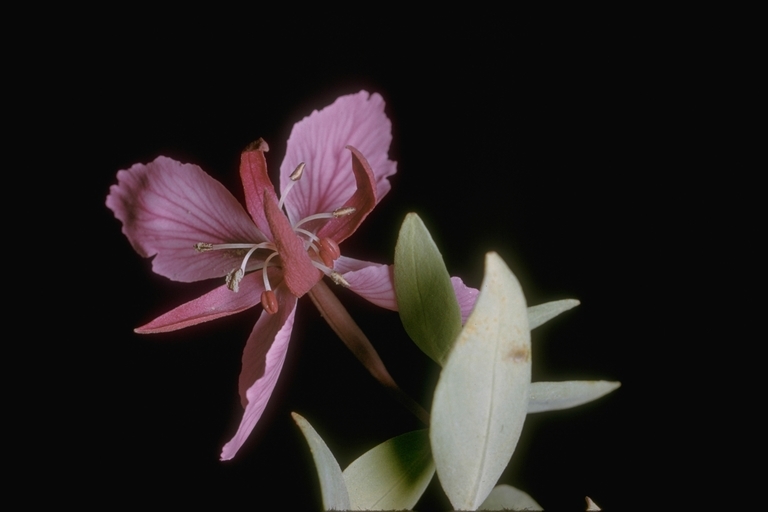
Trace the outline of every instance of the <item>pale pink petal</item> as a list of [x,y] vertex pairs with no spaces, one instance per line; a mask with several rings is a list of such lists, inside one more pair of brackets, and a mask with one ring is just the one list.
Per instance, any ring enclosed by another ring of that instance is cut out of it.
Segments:
[[283,276],[288,289],[297,297],[301,297],[315,285],[322,277],[322,272],[313,265],[304,246],[304,243],[294,231],[284,213],[279,208],[276,199],[269,193],[265,191],[264,198],[265,213],[274,237],[274,242],[282,260]]
[[352,146],[347,147],[352,154],[352,166],[357,186],[356,190],[342,207],[354,207],[354,213],[332,219],[321,228],[316,235],[320,238],[330,238],[340,243],[354,232],[376,205],[374,175],[365,158]]
[[[237,313],[259,304],[264,287],[261,271],[245,275],[240,284],[239,292],[233,292],[223,285],[200,297],[184,304],[164,314],[145,325],[136,329],[135,332],[143,334],[173,331],[225,316]],[[277,270],[270,270],[269,274],[272,278],[272,282],[275,286],[280,278]]]
[[461,312],[462,320],[462,324],[466,323],[467,318],[471,314],[478,296],[479,290],[469,287],[467,287],[459,277],[451,277],[451,280]]
[[243,355],[243,365],[239,385],[241,397],[245,410],[239,427],[235,435],[222,449],[221,460],[232,459],[248,437],[263,413],[276,384],[285,359],[294,320],[296,298],[281,286],[275,289],[279,304],[277,312],[273,316],[263,311],[247,342]]
[[155,256],[151,266],[156,273],[177,281],[189,282],[215,277],[222,277],[241,264],[242,256],[233,251],[219,251],[197,252],[193,246],[198,243],[262,242],[266,240],[235,198],[219,183],[195,165],[181,163],[162,156],[147,165],[138,164],[117,173],[118,184],[111,187],[106,204],[123,224],[122,230],[138,253],[145,257]]
[[359,270],[372,266],[381,266],[381,264],[371,262],[348,257],[341,255],[334,263],[334,270],[341,274],[345,274],[348,272]]
[[[375,304],[390,310],[397,311],[397,306],[394,285],[393,266],[374,263],[342,256],[336,260],[334,269],[341,274],[350,284],[350,288],[364,298]],[[451,281],[460,308],[463,325],[473,310],[479,291],[465,285],[459,277],[451,277]]]
[[[397,306],[396,297],[393,284],[393,266],[378,264],[367,262],[359,262],[367,265],[358,270],[350,271],[342,274],[345,279],[349,284],[350,289],[373,304],[393,311],[397,311]],[[337,272],[340,266],[336,265]]]
[[377,202],[391,189],[387,178],[396,172],[396,164],[387,157],[392,138],[391,123],[384,112],[384,101],[380,95],[362,91],[356,94],[340,97],[331,105],[320,111],[315,111],[309,116],[295,124],[287,143],[286,155],[280,169],[280,185],[282,194],[289,182],[288,177],[302,161],[306,164],[304,175],[285,199],[289,218],[294,222],[314,213],[331,211],[343,205],[353,194],[357,186],[352,172],[350,152],[344,148],[348,145],[355,147],[367,160],[375,176]]
[[273,239],[264,211],[263,199],[265,192],[276,198],[275,189],[268,175],[266,162],[264,153],[269,150],[267,143],[261,138],[246,147],[241,154],[240,173],[244,189],[246,207],[256,225],[269,239]]

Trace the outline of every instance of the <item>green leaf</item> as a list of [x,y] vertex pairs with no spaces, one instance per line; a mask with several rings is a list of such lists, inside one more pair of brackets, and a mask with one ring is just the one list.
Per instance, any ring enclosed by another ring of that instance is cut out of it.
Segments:
[[342,472],[335,458],[321,438],[305,418],[296,413],[290,413],[306,438],[318,472],[323,500],[324,510],[350,510],[350,501]]
[[571,408],[597,399],[620,387],[620,382],[600,381],[565,381],[563,382],[536,382],[531,384],[529,394],[528,413],[534,413]]
[[530,333],[525,300],[519,282],[497,254],[486,254],[485,275],[475,308],[456,341],[438,381],[433,401],[430,439],[438,477],[454,508],[461,510],[475,510],[488,496],[511,457],[519,437],[527,411],[531,368]]
[[352,510],[391,510],[412,509],[423,493],[434,475],[435,467],[431,455],[427,430],[419,430],[395,437],[373,448],[354,461],[343,473],[349,495]]
[[579,305],[579,301],[575,299],[563,299],[565,300],[554,301],[534,306],[528,308],[528,319],[530,331],[548,321],[556,316]]
[[484,502],[480,505],[479,510],[525,510],[540,511],[544,509],[527,493],[509,485],[501,484],[494,488]]
[[399,312],[405,330],[421,350],[442,366],[455,339],[461,330],[461,314],[449,276],[441,255],[431,236],[418,215],[409,212],[402,224],[395,251],[394,266],[394,282]]

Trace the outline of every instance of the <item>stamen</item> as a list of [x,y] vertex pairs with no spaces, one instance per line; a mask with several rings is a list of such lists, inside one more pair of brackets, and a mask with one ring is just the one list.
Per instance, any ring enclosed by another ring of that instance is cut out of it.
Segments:
[[333,280],[335,284],[340,285],[346,287],[351,286],[341,274],[317,261],[311,260],[312,265],[316,267]]
[[328,213],[320,213],[308,216],[302,219],[294,225],[294,230],[299,226],[313,220],[323,219],[327,219],[336,218],[352,214],[357,210],[353,207],[344,207],[336,209],[332,212]]
[[239,283],[242,279],[244,275],[244,271],[240,268],[236,268],[229,272],[226,277],[226,286],[232,291],[236,293],[239,291]]
[[327,266],[332,268],[334,261],[340,257],[340,249],[337,243],[333,240],[329,238],[324,238],[319,241],[319,249],[317,252],[319,256]]
[[275,314],[278,310],[278,302],[275,293],[271,290],[264,290],[261,295],[261,303],[264,310],[269,314]]
[[267,291],[271,291],[272,289],[268,279],[267,270],[269,261],[274,257],[278,255],[278,252],[273,252],[264,262],[262,271],[263,279],[264,284]]
[[278,208],[282,209],[285,199],[290,191],[298,180],[302,177],[305,167],[305,163],[301,162],[291,174],[289,177],[291,181],[287,186],[278,203]]
[[305,163],[301,162],[292,173],[289,177],[291,181],[297,181],[302,177],[305,167]]
[[333,280],[335,284],[340,285],[346,288],[348,288],[350,285],[342,275],[335,271],[332,271],[329,275],[329,277]]
[[246,243],[235,243],[215,244],[200,242],[192,247],[199,252],[204,252],[212,250],[242,249],[261,248],[265,248],[274,249],[274,245],[270,242],[265,242],[260,244]]
[[356,211],[356,208],[349,206],[351,207],[342,207],[337,209],[333,211],[333,217],[337,218],[339,217],[346,216],[352,214]]

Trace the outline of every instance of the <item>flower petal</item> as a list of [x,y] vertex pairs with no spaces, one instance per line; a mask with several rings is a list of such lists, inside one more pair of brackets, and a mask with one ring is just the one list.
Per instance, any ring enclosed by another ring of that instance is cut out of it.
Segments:
[[144,257],[155,256],[152,265],[154,272],[177,281],[188,282],[223,276],[241,264],[242,256],[235,251],[219,251],[197,252],[193,246],[198,243],[262,242],[266,240],[234,197],[219,183],[195,165],[183,163],[161,156],[148,164],[138,164],[117,173],[118,184],[111,187],[105,204],[123,224],[122,230],[136,251]]
[[235,435],[222,449],[221,460],[230,460],[244,443],[260,418],[274,389],[285,359],[294,320],[296,298],[282,286],[275,289],[279,304],[277,312],[273,316],[263,311],[247,342],[243,355],[243,366],[239,381],[241,400],[245,408],[242,420]]
[[[235,293],[223,285],[200,297],[184,304],[164,314],[145,325],[136,329],[135,332],[143,334],[169,332],[237,313],[254,306],[260,303],[260,298],[264,288],[263,280],[261,272],[247,274],[240,283],[240,291]],[[277,270],[270,270],[269,274],[273,284],[280,279]]]
[[288,177],[300,162],[306,162],[306,170],[302,178],[285,199],[289,218],[294,222],[314,213],[331,211],[341,206],[353,195],[357,186],[354,176],[350,172],[351,156],[344,148],[348,145],[354,146],[367,160],[374,173],[377,202],[391,189],[387,178],[396,172],[396,162],[389,160],[388,151],[392,139],[391,123],[384,112],[384,101],[380,95],[361,91],[359,93],[340,97],[331,105],[320,111],[315,111],[310,115],[294,125],[287,144],[286,155],[280,169],[280,185],[282,194],[289,183]]
[[451,277],[451,282],[453,286],[457,299],[461,313],[462,320],[462,324],[466,323],[467,319],[473,310],[478,296],[479,290],[466,286],[459,277]]
[[264,198],[265,213],[274,237],[274,241],[282,261],[284,279],[289,290],[297,297],[301,297],[322,278],[322,273],[312,263],[304,246],[304,242],[298,237],[284,214],[278,206],[277,199],[265,191]]
[[[397,311],[397,303],[393,285],[393,266],[360,261],[361,260],[351,260],[356,263],[363,264],[358,270],[354,270],[343,272],[339,270],[338,259],[335,267],[336,271],[341,273],[342,275],[349,284],[350,289],[373,304],[393,311]],[[352,258],[344,258],[348,261]]]
[[[390,310],[397,311],[397,305],[393,282],[393,266],[380,264],[342,256],[336,260],[334,269],[341,274],[350,284],[350,288],[362,297],[379,306]],[[463,325],[474,307],[479,291],[465,285],[460,277],[451,277],[451,281],[460,308]]]
[[263,199],[265,193],[270,194],[277,200],[274,187],[268,175],[266,162],[264,153],[269,150],[267,143],[261,138],[246,147],[241,154],[240,173],[245,195],[246,207],[257,227],[262,230],[269,239],[273,238],[264,210]]
[[377,203],[375,192],[374,175],[364,156],[351,146],[346,146],[352,154],[352,166],[357,188],[352,196],[344,203],[343,207],[352,207],[356,210],[352,214],[332,219],[319,230],[318,237],[323,238],[331,238],[339,243],[351,235],[373,209]]

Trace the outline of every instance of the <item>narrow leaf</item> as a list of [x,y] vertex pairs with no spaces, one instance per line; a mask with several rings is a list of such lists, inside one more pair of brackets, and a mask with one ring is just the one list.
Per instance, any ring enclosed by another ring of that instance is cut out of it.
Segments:
[[350,510],[350,502],[343,475],[335,458],[321,438],[305,418],[296,413],[290,413],[306,438],[318,472],[323,500],[324,510]]
[[528,413],[532,413],[572,408],[597,399],[620,387],[620,382],[600,381],[565,381],[563,382],[536,382],[531,384],[529,396]]
[[544,509],[527,493],[509,485],[501,484],[494,488],[484,502],[480,505],[479,510],[523,510],[540,511]]
[[435,469],[431,454],[427,430],[419,430],[395,437],[373,448],[354,461],[343,473],[349,495],[352,510],[391,510],[412,509],[419,499],[433,477]]
[[575,299],[563,299],[565,300],[554,301],[529,307],[528,310],[528,319],[530,331],[562,313],[579,305],[579,301]]
[[437,472],[443,488],[455,509],[475,510],[488,496],[511,457],[519,437],[527,411],[531,368],[530,337],[525,299],[517,279],[497,254],[489,253],[486,257],[484,278],[476,306],[456,341],[438,381],[433,402],[430,439]]
[[395,251],[394,282],[399,312],[405,330],[421,350],[442,366],[449,351],[461,328],[461,314],[451,281],[441,255],[430,234],[419,217],[413,213],[409,213],[402,224]]

